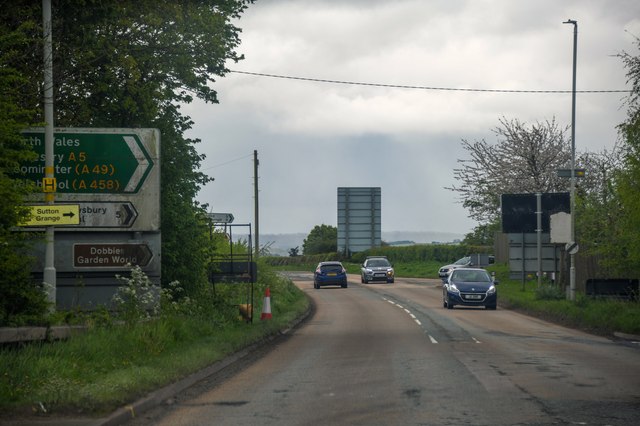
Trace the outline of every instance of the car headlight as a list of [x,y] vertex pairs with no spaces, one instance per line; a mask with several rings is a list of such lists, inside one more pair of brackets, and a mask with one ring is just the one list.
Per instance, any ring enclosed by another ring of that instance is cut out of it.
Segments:
[[394,270],[392,269],[388,269],[387,271],[387,275],[389,276],[393,276],[394,272]]
[[487,291],[487,295],[494,294],[496,291],[496,289],[494,285],[491,285]]
[[449,284],[448,290],[454,293],[455,293],[459,294],[460,292],[458,288],[457,288],[455,284]]
[[373,270],[366,268],[365,269],[365,273],[370,274],[374,273],[373,272]]

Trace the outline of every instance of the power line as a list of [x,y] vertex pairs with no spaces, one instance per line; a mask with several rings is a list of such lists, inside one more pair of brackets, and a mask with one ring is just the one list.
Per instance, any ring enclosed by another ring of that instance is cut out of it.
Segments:
[[[495,89],[461,88],[427,86],[405,85],[359,82],[302,77],[252,72],[233,70],[228,71],[232,73],[264,77],[293,80],[335,84],[364,86],[390,88],[411,89],[421,90],[442,91],[474,92],[497,93],[519,93],[542,94],[559,94],[572,93],[572,90],[529,90]],[[576,93],[631,93],[633,90],[577,90]]]
[[253,154],[249,154],[251,155],[247,155],[231,160],[218,164],[204,168],[201,168],[200,171],[204,171],[230,164],[253,156]]

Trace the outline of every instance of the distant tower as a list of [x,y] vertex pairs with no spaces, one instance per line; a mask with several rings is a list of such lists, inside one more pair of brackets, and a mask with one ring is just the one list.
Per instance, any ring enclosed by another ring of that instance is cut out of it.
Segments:
[[339,252],[350,253],[360,252],[381,245],[381,187],[339,187],[337,191],[338,199],[337,205],[338,213],[338,236],[337,247]]

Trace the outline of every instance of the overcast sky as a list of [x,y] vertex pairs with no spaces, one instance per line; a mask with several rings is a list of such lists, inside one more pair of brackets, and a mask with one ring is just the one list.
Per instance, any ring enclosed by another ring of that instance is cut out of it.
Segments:
[[[182,109],[196,123],[186,136],[203,140],[196,148],[206,156],[201,169],[216,179],[201,190],[198,200],[209,204],[214,212],[233,213],[236,223],[254,223],[253,150],[259,151],[260,233],[307,233],[317,224],[337,225],[337,187],[382,187],[382,231],[435,231],[465,234],[476,226],[462,206],[458,194],[443,188],[456,184],[453,170],[468,153],[461,148],[461,139],[497,141],[493,132],[502,117],[533,123],[555,118],[562,127],[571,124],[571,94],[512,93],[433,90],[315,82],[231,73],[214,84],[221,104],[209,105],[197,102]],[[573,25],[562,24],[569,18],[578,22],[577,90],[627,90],[626,71],[617,55],[624,50],[637,56],[636,37],[640,37],[640,2],[636,0],[343,0],[257,0],[236,24],[242,29],[240,51],[247,59],[229,66],[230,70],[295,77],[400,86],[510,90],[572,90]],[[622,92],[577,95],[576,142],[577,151],[611,149],[618,138],[615,127],[626,118]]]

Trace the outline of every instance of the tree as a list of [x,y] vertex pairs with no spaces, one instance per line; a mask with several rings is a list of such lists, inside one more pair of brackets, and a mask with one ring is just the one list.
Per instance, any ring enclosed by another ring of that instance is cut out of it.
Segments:
[[33,123],[36,115],[34,109],[26,106],[24,99],[28,94],[29,82],[15,66],[19,59],[18,53],[29,44],[29,34],[32,27],[32,23],[15,21],[11,24],[0,26],[0,100],[0,197],[1,201],[0,206],[0,326],[19,325],[37,320],[47,312],[47,304],[45,294],[39,286],[32,282],[30,275],[32,258],[26,255],[29,241],[30,233],[16,232],[14,230],[24,212],[20,207],[24,204],[24,199],[32,190],[22,182],[14,180],[9,176],[20,162],[29,159],[33,154],[29,146],[25,144],[19,132]]
[[327,225],[321,224],[323,225],[316,225],[311,231],[307,237],[303,242],[303,254],[307,255],[337,252],[337,228]]
[[491,144],[483,140],[472,142],[463,139],[462,144],[472,159],[459,159],[460,168],[454,169],[454,175],[459,184],[446,188],[459,193],[464,207],[468,209],[470,217],[482,224],[499,224],[500,214],[500,194],[514,193],[558,192],[567,190],[568,183],[557,176],[556,170],[567,166],[570,161],[570,153],[566,146],[565,137],[566,129],[560,129],[554,119],[529,126],[517,120],[509,120],[502,118],[498,127],[493,130],[498,139],[497,144]]
[[299,246],[295,246],[297,247],[291,248],[289,249],[288,253],[290,257],[295,257],[299,256]]
[[623,248],[619,243],[621,229],[619,228],[621,215],[620,202],[617,186],[618,177],[624,167],[622,159],[621,148],[617,146],[611,151],[604,150],[600,153],[588,153],[580,158],[586,170],[585,177],[578,180],[576,191],[576,237],[579,242],[583,253],[598,256],[602,275],[615,276],[620,265],[619,260],[625,258],[622,254]]
[[[195,200],[198,190],[211,179],[198,171],[203,158],[194,147],[201,141],[185,138],[184,134],[192,125],[191,120],[180,113],[180,104],[192,102],[195,97],[217,104],[216,91],[212,88],[216,78],[227,73],[226,63],[243,59],[235,51],[240,42],[240,30],[230,22],[240,16],[251,0],[210,0],[183,2],[141,0],[128,2],[90,0],[54,1],[52,6],[54,54],[55,124],[62,127],[153,127],[161,130],[161,189],[162,269],[163,283],[179,279],[187,289],[203,281],[206,273],[206,223],[201,220],[201,208]],[[41,5],[27,0],[3,1],[0,10],[0,28],[27,23],[29,41],[16,51],[12,64],[27,83],[18,104],[37,106],[36,111],[41,112],[42,87]]]
[[[640,198],[637,194],[640,194],[640,55],[632,55],[624,51],[620,56],[627,70],[628,81],[632,86],[632,90],[626,100],[628,108],[626,121],[618,127],[623,140],[624,164],[624,170],[619,174],[618,185],[618,192],[621,212],[620,223],[621,228],[619,244],[625,249],[625,255],[619,260],[627,265],[627,272],[635,278],[640,277]],[[636,45],[640,49],[640,39],[636,37]]]
[[493,244],[494,240],[494,234],[500,230],[499,223],[494,223],[490,224],[482,224],[475,227],[473,231],[465,235],[463,242],[463,244],[473,246],[488,246]]

